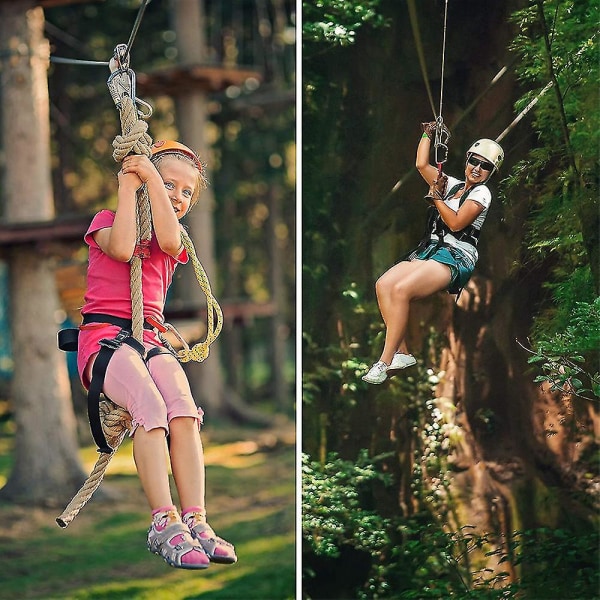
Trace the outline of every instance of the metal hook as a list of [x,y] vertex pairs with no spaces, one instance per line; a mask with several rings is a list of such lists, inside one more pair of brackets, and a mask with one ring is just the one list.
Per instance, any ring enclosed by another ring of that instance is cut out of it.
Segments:
[[444,164],[448,157],[448,143],[450,135],[448,130],[444,126],[443,119],[441,115],[436,120],[434,143],[435,160],[438,165]]
[[134,100],[136,104],[140,107],[144,109],[144,110],[137,109],[138,117],[143,120],[147,120],[153,115],[153,110],[152,106],[148,103],[136,97]]
[[125,70],[129,69],[129,53],[128,46],[124,44],[118,44],[115,48],[113,57],[116,62],[119,69],[123,69]]
[[439,165],[445,163],[448,157],[448,146],[445,144],[440,142],[435,145],[434,150],[435,158],[435,162]]
[[125,44],[118,44],[115,48],[113,57],[109,63],[111,74],[107,81],[107,85],[112,98],[116,106],[120,108],[122,100],[125,96],[130,98],[135,102],[135,88],[136,84],[134,71],[129,68],[129,58],[126,52],[127,48]]

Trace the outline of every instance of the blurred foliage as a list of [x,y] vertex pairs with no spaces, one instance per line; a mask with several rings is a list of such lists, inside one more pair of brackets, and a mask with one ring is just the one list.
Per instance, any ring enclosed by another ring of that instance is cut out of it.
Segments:
[[[377,272],[371,256],[392,243],[384,230],[396,216],[385,211],[373,229],[376,184],[365,181],[364,161],[384,161],[369,135],[390,135],[381,128],[373,132],[365,125],[384,98],[369,93],[368,72],[357,74],[349,65],[381,58],[383,47],[391,54],[390,40],[376,41],[366,33],[373,27],[386,27],[387,3],[361,3],[364,13],[354,11],[356,3],[331,1],[306,5],[303,23],[303,351],[303,515],[304,583],[306,598],[595,598],[599,582],[594,567],[598,559],[598,531],[580,531],[581,515],[572,510],[571,499],[579,493],[576,485],[563,491],[570,499],[556,510],[570,513],[561,523],[570,531],[533,528],[544,521],[535,516],[531,530],[482,532],[469,525],[461,527],[465,513],[498,510],[496,506],[468,508],[468,497],[453,497],[451,484],[462,467],[453,463],[452,451],[460,444],[477,457],[501,456],[503,451],[495,447],[496,407],[481,405],[479,372],[464,375],[470,390],[456,390],[464,404],[461,417],[471,428],[456,425],[453,404],[435,396],[444,388],[444,373],[425,368],[425,361],[382,386],[368,386],[359,379],[367,366],[363,357],[380,349],[385,331],[376,306],[365,290],[364,274]],[[597,274],[593,268],[598,246],[598,68],[596,34],[599,4],[590,2],[523,0],[514,18],[516,66],[524,96],[516,104],[517,114],[554,78],[556,83],[540,97],[531,114],[534,133],[531,150],[502,183],[507,205],[528,201],[526,246],[519,274],[535,266],[546,278],[547,298],[523,311],[528,328],[531,314],[539,315],[532,328],[534,347],[531,362],[542,363],[545,380],[591,398],[598,392],[598,370],[592,361],[598,350]],[[425,333],[420,354],[428,364],[440,364],[440,346],[448,347],[437,331]],[[527,507],[510,490],[516,505],[507,508],[506,515],[527,520]],[[454,332],[468,347],[469,325],[461,312]],[[465,352],[481,352],[479,366],[495,356],[474,343]],[[503,327],[506,321],[492,315],[482,327]],[[521,478],[519,473],[506,466],[507,486]],[[530,402],[534,413],[535,399],[520,397],[516,388],[514,402]],[[587,454],[580,475],[591,473]],[[390,101],[390,118],[405,118],[394,113],[396,106]],[[407,226],[392,224],[395,236]],[[487,445],[469,437],[487,437]],[[527,282],[535,292],[540,282]],[[566,444],[576,438],[573,427]],[[336,587],[329,583],[335,573]]]
[[[518,24],[519,32],[511,45],[519,58],[516,69],[523,85],[529,89],[517,103],[516,109],[520,110],[539,95],[538,102],[532,110],[532,123],[537,138],[535,146],[515,168],[506,182],[508,195],[524,191],[530,199],[527,245],[529,259],[550,264],[550,279],[544,283],[550,297],[540,308],[532,333],[533,349],[532,363],[540,363],[543,373],[535,381],[549,381],[553,389],[589,398],[598,398],[598,307],[600,256],[600,170],[599,160],[600,136],[598,34],[596,25],[600,20],[600,7],[597,2],[549,1],[531,0],[525,8],[514,13],[513,21]],[[540,92],[550,81],[554,86],[541,96]]]
[[340,45],[347,45],[355,42],[357,29],[367,24],[374,26],[384,24],[383,16],[376,11],[381,0],[317,0],[313,2],[302,2],[302,9],[303,18],[302,31],[304,41],[322,42]]
[[304,481],[302,495],[303,534],[311,549],[317,554],[334,557],[339,556],[340,545],[347,543],[358,549],[373,552],[381,552],[389,541],[382,533],[388,522],[375,512],[366,510],[361,505],[361,494],[369,493],[370,485],[374,480],[389,481],[389,477],[377,471],[371,461],[364,449],[355,461],[346,461],[333,454],[324,465],[310,459],[305,453],[302,457],[302,473]]
[[563,329],[552,334],[541,332],[529,362],[541,367],[543,373],[535,378],[535,382],[540,383],[546,382],[550,384],[550,390],[598,402],[600,398],[600,374],[598,370],[598,352],[600,348],[600,296],[593,303],[577,302],[569,315],[567,324]]
[[[214,222],[217,275],[212,287],[220,301],[263,304],[282,302],[286,330],[279,333],[289,340],[288,366],[293,364],[293,333],[295,326],[295,109],[294,102],[295,70],[295,2],[288,0],[277,4],[248,1],[229,3],[207,0],[203,3],[205,16],[206,62],[213,65],[242,66],[259,72],[263,81],[251,78],[243,85],[210,92],[207,99],[206,145],[210,184],[215,197]],[[115,208],[117,166],[112,158],[112,140],[120,132],[118,113],[107,90],[108,67],[52,63],[49,74],[53,179],[57,214],[92,214],[101,207]],[[139,0],[112,0],[46,8],[46,30],[53,56],[107,62],[117,44],[127,42],[140,5]],[[172,3],[167,0],[155,0],[148,4],[132,47],[130,66],[139,75],[178,65],[177,34],[172,25]],[[269,372],[270,319],[259,319],[245,329],[241,342],[249,359],[244,365],[243,381],[248,384],[240,393],[262,399],[269,396],[273,374]],[[148,98],[138,91],[138,95],[153,106],[154,112],[148,124],[152,139],[181,139],[176,116],[176,98],[164,95]],[[283,300],[274,298],[273,253],[278,255]],[[291,389],[294,375],[292,366],[285,371]],[[177,295],[177,281],[170,294]]]
[[[372,487],[378,481],[389,487],[392,483],[390,476],[381,473],[377,465],[381,457],[370,458],[362,451],[355,461],[345,461],[333,453],[323,465],[303,455],[303,490],[304,588],[306,598],[320,598],[327,589],[327,598],[395,598],[399,599],[452,598],[475,598],[486,599],[533,598],[543,600],[594,598],[599,584],[597,569],[600,538],[597,531],[575,536],[568,530],[541,528],[512,532],[509,539],[496,533],[479,533],[470,525],[452,531],[425,506],[408,516],[396,513],[385,518],[372,507]],[[342,578],[338,577],[334,588],[329,588],[322,571],[325,564],[331,572],[347,574]],[[499,568],[495,570],[482,566],[480,557],[484,554],[497,560]],[[362,569],[351,570],[357,555]],[[520,573],[516,581],[511,581],[511,570]],[[355,554],[343,551],[351,548]]]

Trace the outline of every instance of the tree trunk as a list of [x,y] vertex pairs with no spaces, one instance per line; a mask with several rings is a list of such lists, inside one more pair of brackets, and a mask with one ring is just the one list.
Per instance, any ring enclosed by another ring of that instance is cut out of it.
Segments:
[[[75,424],[65,357],[56,347],[57,317],[60,308],[54,275],[53,259],[41,245],[13,247],[10,252],[10,294],[14,372],[12,384],[12,399],[17,427],[15,445],[15,463],[6,485],[1,492],[3,498],[37,504],[55,503],[68,497],[85,476],[78,461]],[[0,35],[11,54],[4,62],[1,72],[2,100],[2,133],[7,165],[5,176],[6,220],[11,223],[52,219],[54,214],[50,176],[49,135],[49,107],[47,83],[48,45],[43,36],[44,22],[43,9],[34,7],[34,1],[0,2]]]
[[[173,17],[179,55],[181,64],[200,64],[207,61],[203,2],[199,0],[179,0],[173,4]],[[209,163],[209,152],[205,138],[205,127],[207,119],[207,98],[204,92],[196,90],[181,91],[177,99],[177,118],[181,141],[196,150],[205,163]],[[215,200],[210,186],[201,193],[199,201],[187,218],[191,237],[194,242],[198,256],[203,265],[210,280],[213,290],[217,288],[214,248],[213,214]],[[193,364],[187,370],[194,391],[199,397],[200,404],[214,414],[222,410],[221,400],[224,394],[224,384],[219,355],[219,341],[211,344],[210,357],[200,366]],[[187,269],[180,284],[183,300],[193,306],[197,304],[201,293],[191,269]]]
[[272,186],[269,192],[269,230],[268,228],[271,267],[270,268],[270,283],[272,296],[275,307],[275,313],[271,321],[271,361],[272,376],[274,383],[273,393],[280,411],[285,412],[291,406],[290,393],[285,378],[285,367],[287,355],[287,340],[290,334],[287,330],[285,310],[288,304],[287,302],[283,271],[283,255],[277,233],[278,226],[282,223],[281,212],[281,189],[277,186]]

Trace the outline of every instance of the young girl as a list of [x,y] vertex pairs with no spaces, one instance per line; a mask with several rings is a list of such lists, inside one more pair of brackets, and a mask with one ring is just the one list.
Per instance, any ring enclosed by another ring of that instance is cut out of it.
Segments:
[[413,252],[382,275],[375,284],[379,308],[386,327],[384,348],[379,359],[361,379],[372,384],[381,384],[393,373],[415,364],[417,360],[408,351],[405,341],[410,305],[413,300],[424,298],[444,289],[453,294],[458,294],[470,278],[478,258],[477,240],[491,202],[491,191],[484,184],[501,165],[504,155],[502,148],[494,141],[487,139],[478,140],[467,150],[464,181],[444,175],[438,179],[438,169],[429,163],[430,139],[436,127],[436,122],[423,124],[423,133],[417,149],[416,167],[430,187],[428,198],[432,198],[434,208],[432,217],[429,222],[429,235]]
[[[234,563],[237,559],[233,546],[217,536],[206,521],[204,460],[199,430],[204,412],[195,405],[186,376],[178,360],[164,348],[156,332],[148,323],[144,325],[144,350],[141,354],[125,343],[114,352],[106,369],[103,387],[104,395],[131,413],[134,458],[140,480],[152,512],[152,521],[148,534],[148,548],[172,566],[187,569],[204,569],[211,562]],[[142,261],[143,314],[162,323],[165,298],[177,264],[187,262],[188,256],[182,245],[180,220],[196,202],[202,188],[206,186],[203,165],[191,149],[175,141],[154,143],[151,159],[143,155],[130,155],[124,159],[118,177],[118,199],[116,212],[103,210],[94,217],[85,237],[89,250],[88,283],[79,338],[78,367],[84,388],[89,389],[94,362],[98,355],[101,340],[115,338],[122,328],[130,329],[132,316],[129,262],[136,248],[136,190],[145,182],[149,195],[153,226],[149,256]],[[171,495],[166,451],[168,434],[171,468],[181,506],[181,514],[177,511]]]

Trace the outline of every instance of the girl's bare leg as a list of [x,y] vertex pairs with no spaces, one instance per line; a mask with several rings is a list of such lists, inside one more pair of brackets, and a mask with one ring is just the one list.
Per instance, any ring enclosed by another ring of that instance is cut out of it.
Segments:
[[172,496],[170,490],[167,465],[165,434],[164,429],[154,429],[148,432],[142,427],[138,427],[134,435],[133,448],[134,459],[141,484],[150,506],[152,510],[173,505]]
[[176,417],[170,423],[170,448],[171,466],[177,489],[181,506],[184,510],[191,507],[199,507],[205,510],[205,470],[203,450],[197,420],[189,417]]

